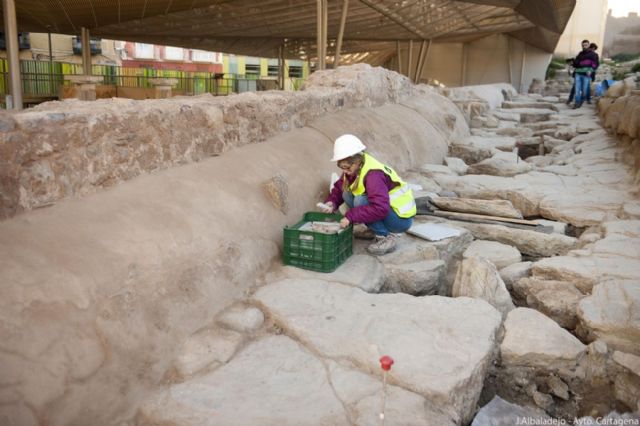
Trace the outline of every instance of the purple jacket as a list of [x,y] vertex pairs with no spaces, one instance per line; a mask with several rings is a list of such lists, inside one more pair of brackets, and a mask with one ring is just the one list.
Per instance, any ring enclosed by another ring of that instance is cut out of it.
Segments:
[[[576,57],[573,65],[577,73],[585,73],[589,71],[597,69],[599,66],[599,58],[597,54],[593,51],[589,50],[582,50]],[[588,69],[591,68],[591,70]]]
[[[368,205],[351,208],[345,215],[351,223],[373,223],[384,219],[388,214],[391,209],[389,195],[389,191],[398,186],[385,173],[380,170],[370,170],[364,178],[365,193],[368,199]],[[344,173],[334,185],[329,196],[325,202],[331,201],[336,209],[343,203],[343,190],[342,186]],[[357,176],[350,177],[352,178],[347,177],[350,185],[354,182]]]

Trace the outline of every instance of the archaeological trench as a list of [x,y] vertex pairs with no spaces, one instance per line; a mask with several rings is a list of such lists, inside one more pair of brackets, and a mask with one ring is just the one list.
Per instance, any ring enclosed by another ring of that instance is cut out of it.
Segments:
[[[0,113],[0,425],[379,425],[383,395],[385,425],[511,425],[519,418],[570,423],[586,415],[615,424],[639,424],[640,387],[640,95],[622,82],[595,105],[572,110],[556,96],[520,95],[508,84],[441,89],[411,84],[407,77],[379,68],[360,65],[313,73],[300,92],[253,92],[218,99],[208,95],[144,101],[122,99],[52,102],[19,113]],[[430,195],[436,204],[468,204],[495,216],[508,209],[512,217],[538,221],[538,228],[419,215],[415,223],[440,222],[460,231],[458,236],[434,242],[403,234],[395,252],[378,258],[366,254],[366,242],[354,240],[354,255],[333,273],[319,273],[282,265],[282,228],[295,223],[327,194],[331,174],[338,171],[331,161],[333,139],[344,132],[360,135],[374,156],[394,166],[416,189],[416,198]],[[395,359],[384,390],[379,360],[383,354]]]

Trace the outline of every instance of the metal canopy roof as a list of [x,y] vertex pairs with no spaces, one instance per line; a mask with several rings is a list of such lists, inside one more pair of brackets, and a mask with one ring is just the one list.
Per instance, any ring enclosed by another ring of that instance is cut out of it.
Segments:
[[[315,60],[317,0],[267,0],[259,1],[237,0],[15,0],[19,31],[79,34],[81,27],[88,27],[93,35],[114,39],[143,42],[254,56],[276,57],[278,47],[284,44],[286,57],[306,59],[309,55]],[[574,8],[576,0],[350,0],[342,52],[371,62],[372,57],[383,59],[395,53],[396,41],[431,39],[435,42],[460,42],[471,41],[491,34],[505,33],[548,52],[552,52]],[[333,41],[337,37],[343,0],[328,0],[328,56],[333,54]]]

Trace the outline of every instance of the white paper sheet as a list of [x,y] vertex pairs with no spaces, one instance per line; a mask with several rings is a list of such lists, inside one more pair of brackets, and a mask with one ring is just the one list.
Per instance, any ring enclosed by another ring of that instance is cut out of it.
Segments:
[[414,224],[407,232],[412,235],[431,241],[439,241],[444,239],[461,235],[461,231],[457,229],[449,227],[445,225],[429,223]]

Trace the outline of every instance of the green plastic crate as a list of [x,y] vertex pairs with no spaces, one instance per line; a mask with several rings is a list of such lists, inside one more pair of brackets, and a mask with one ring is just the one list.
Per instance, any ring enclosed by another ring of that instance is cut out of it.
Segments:
[[309,231],[302,231],[298,229],[307,222],[313,221],[318,222],[339,222],[343,217],[339,214],[329,214],[317,212],[306,212],[301,221],[293,226],[284,228],[284,239],[283,260],[284,264],[315,271],[324,272],[332,272],[352,255],[352,244],[353,228],[351,224],[341,232],[336,234],[327,234]]

